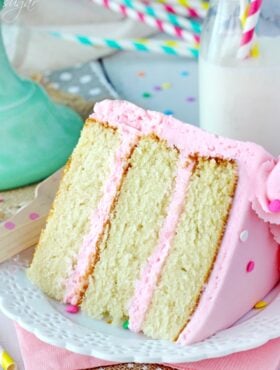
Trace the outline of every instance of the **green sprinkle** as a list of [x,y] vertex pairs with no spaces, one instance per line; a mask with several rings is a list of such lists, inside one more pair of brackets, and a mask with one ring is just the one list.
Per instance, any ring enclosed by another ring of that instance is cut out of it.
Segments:
[[122,327],[127,330],[129,329],[129,320],[127,320],[123,323]]
[[142,96],[145,98],[150,98],[152,95],[149,93],[148,92],[144,92]]

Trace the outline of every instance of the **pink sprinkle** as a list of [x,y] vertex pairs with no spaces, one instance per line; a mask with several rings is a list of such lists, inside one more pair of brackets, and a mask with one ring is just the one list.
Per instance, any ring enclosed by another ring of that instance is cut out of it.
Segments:
[[79,306],[77,306],[69,304],[69,305],[66,306],[66,311],[69,313],[74,314],[78,313],[80,309]]
[[13,222],[7,221],[9,222],[4,223],[4,227],[9,230],[13,230],[16,226]]
[[4,202],[4,197],[3,199],[1,195],[0,197],[0,203]]
[[276,199],[269,202],[268,207],[269,211],[273,213],[276,213],[280,212],[280,200],[278,199]]
[[39,218],[39,214],[35,212],[31,213],[29,215],[30,220],[35,220]]
[[246,271],[248,272],[252,272],[254,269],[255,265],[254,261],[250,261],[247,265]]

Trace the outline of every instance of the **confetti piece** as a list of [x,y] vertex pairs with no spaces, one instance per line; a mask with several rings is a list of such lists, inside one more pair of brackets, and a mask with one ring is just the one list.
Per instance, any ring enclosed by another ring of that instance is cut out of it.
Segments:
[[129,321],[127,320],[123,323],[122,327],[125,329],[129,329]]
[[66,306],[66,311],[69,313],[74,314],[78,313],[80,309],[79,308],[78,306],[72,305],[70,304]]
[[189,97],[187,97],[186,100],[188,102],[195,102],[196,100],[196,98],[191,96]]
[[31,220],[35,220],[39,218],[39,214],[35,212],[29,214],[29,219]]
[[254,261],[249,261],[248,265],[247,263],[246,271],[248,272],[252,272],[254,269],[255,265]]
[[145,98],[149,98],[153,95],[149,94],[151,93],[145,92],[141,95]]
[[161,86],[162,88],[163,89],[170,89],[172,85],[170,85],[172,84],[168,82],[164,82],[164,84],[163,82]]
[[171,110],[168,109],[163,112],[165,115],[172,115],[175,113]]
[[161,86],[156,85],[155,87],[154,85],[154,90],[157,91],[161,91],[162,90]]
[[145,76],[145,72],[144,71],[140,71],[136,74],[140,77],[144,77]]
[[268,304],[268,303],[264,301],[260,301],[256,303],[254,307],[256,309],[261,309],[265,308]]

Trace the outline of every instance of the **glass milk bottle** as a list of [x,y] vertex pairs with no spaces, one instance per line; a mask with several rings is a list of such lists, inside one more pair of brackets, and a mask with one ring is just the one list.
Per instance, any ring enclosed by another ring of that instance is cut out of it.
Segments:
[[249,2],[245,0],[211,0],[209,13],[204,24],[199,66],[200,78],[200,126],[208,131],[235,139],[253,141],[262,145],[274,155],[280,155],[280,0],[263,0],[260,14],[254,36],[255,45],[253,54],[246,58],[240,59],[238,54],[242,37],[242,25],[240,15],[244,14],[242,10]]

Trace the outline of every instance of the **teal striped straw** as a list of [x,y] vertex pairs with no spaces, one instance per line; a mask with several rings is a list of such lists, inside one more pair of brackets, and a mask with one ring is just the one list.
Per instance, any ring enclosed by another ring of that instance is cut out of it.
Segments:
[[197,59],[199,54],[199,50],[190,45],[186,42],[181,42],[173,40],[161,40],[139,39],[117,39],[105,38],[91,37],[86,35],[74,34],[54,31],[49,34],[58,38],[74,42],[90,47],[104,47],[120,51],[123,50],[145,52],[158,53],[176,56],[183,56]]

